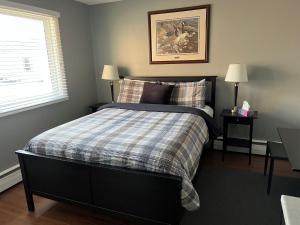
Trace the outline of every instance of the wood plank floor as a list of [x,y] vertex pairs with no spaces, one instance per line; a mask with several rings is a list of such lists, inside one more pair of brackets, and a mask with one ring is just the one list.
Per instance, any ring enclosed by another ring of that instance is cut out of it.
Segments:
[[[14,187],[0,194],[0,225],[123,225],[134,224],[126,219],[116,218],[99,211],[87,209],[66,204],[59,203],[39,197],[33,197],[36,205],[36,210],[33,214],[27,211],[24,192],[22,184],[19,184]],[[258,156],[253,156],[251,166],[248,165],[248,159],[247,155],[236,153],[227,153],[224,163],[221,160],[221,153],[217,151],[205,153],[201,161],[203,166],[227,168],[238,170],[244,170],[262,173],[264,164],[264,157]],[[286,176],[300,177],[299,173],[292,172],[289,163],[285,160],[276,162],[274,173],[277,175]]]

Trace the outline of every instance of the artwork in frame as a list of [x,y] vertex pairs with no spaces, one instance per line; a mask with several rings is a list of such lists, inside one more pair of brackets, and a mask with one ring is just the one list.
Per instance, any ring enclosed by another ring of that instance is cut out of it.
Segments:
[[148,12],[149,33],[150,53],[150,64],[164,64],[187,63],[208,63],[209,43],[209,27],[210,5],[201,5],[203,6],[198,6],[174,9],[155,11]]

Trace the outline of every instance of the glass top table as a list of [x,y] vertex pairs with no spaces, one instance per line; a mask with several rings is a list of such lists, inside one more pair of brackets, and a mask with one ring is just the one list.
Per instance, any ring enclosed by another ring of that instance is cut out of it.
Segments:
[[295,170],[300,171],[300,129],[280,128],[277,129],[283,144],[288,156],[288,158],[293,170]]

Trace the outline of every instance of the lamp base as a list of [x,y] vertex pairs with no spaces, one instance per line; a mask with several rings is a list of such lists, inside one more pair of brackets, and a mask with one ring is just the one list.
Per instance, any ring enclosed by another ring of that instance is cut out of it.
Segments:
[[238,109],[237,104],[238,90],[239,84],[237,81],[234,86],[234,106],[231,111],[233,113],[237,113]]
[[112,103],[114,103],[114,92],[113,81],[110,81],[110,85],[111,93]]
[[232,113],[237,113],[238,111],[238,107],[236,106],[234,106],[231,110]]

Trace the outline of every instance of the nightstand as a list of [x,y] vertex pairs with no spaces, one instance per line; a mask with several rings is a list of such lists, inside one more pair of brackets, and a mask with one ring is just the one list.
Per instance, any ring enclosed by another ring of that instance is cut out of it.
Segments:
[[[252,144],[253,124],[254,119],[257,119],[258,115],[258,111],[252,111],[250,115],[246,117],[241,115],[237,113],[232,113],[230,109],[224,109],[221,114],[223,118],[223,148],[222,159],[224,162],[225,151],[226,153],[227,147],[228,146],[233,146],[249,148],[249,165],[251,164]],[[249,137],[248,139],[228,137],[228,125],[231,124],[245,125],[249,126],[250,131],[249,132]]]
[[92,111],[92,113],[96,112],[98,108],[106,104],[110,104],[108,103],[97,103],[93,105],[90,105],[89,107]]

